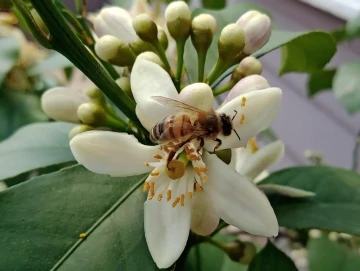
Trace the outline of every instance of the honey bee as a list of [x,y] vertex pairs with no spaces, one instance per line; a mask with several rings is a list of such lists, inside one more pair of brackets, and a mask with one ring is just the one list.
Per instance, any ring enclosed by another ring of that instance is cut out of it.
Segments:
[[235,109],[235,114],[232,118],[224,113],[218,114],[212,109],[208,112],[199,109],[176,100],[160,96],[152,96],[151,98],[160,104],[171,108],[176,114],[167,117],[157,122],[150,132],[150,139],[154,142],[161,144],[164,144],[172,142],[176,142],[176,146],[180,147],[191,140],[197,138],[201,140],[201,148],[204,144],[204,139],[212,139],[217,142],[216,146],[214,148],[214,153],[218,147],[219,148],[222,142],[218,137],[219,133],[225,136],[229,136],[234,131],[239,139],[241,140],[237,132],[233,128],[232,122],[238,112]]

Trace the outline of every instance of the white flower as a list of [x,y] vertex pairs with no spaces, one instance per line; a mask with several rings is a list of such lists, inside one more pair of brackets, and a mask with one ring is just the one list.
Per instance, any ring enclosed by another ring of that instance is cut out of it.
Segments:
[[232,156],[230,164],[231,167],[257,185],[258,188],[265,192],[276,193],[292,197],[305,197],[314,196],[314,193],[300,189],[282,185],[274,184],[261,184],[261,181],[266,178],[269,174],[266,169],[275,164],[283,157],[284,151],[284,145],[282,141],[276,141],[261,148],[257,146],[255,138],[251,138],[246,147],[238,148],[232,150]]
[[[190,141],[177,151],[174,159],[166,166],[170,146],[146,146],[141,144],[131,135],[106,131],[89,131],[76,136],[70,142],[71,149],[77,161],[93,172],[115,176],[129,176],[151,172],[143,188],[148,192],[148,199],[145,203],[145,235],[151,255],[159,268],[167,268],[177,260],[185,247],[190,229],[201,235],[208,235],[217,227],[220,217],[228,223],[252,234],[268,236],[276,236],[278,232],[278,223],[272,208],[265,195],[250,182],[208,151],[212,152],[216,143],[211,140],[205,140],[205,145],[202,149],[197,139]],[[149,130],[159,121],[175,112],[153,100],[150,96],[161,96],[178,100],[204,110],[209,110],[213,107],[214,98],[208,85],[201,83],[194,84],[185,88],[178,94],[168,74],[158,65],[143,59],[137,59],[131,72],[131,83],[133,94],[137,104],[136,110],[139,120]],[[219,114],[224,113],[234,118],[233,125],[241,140],[233,133],[229,136],[218,135],[222,142],[219,149],[244,146],[249,139],[269,126],[278,112],[282,94],[279,88],[268,88],[261,90],[249,91],[225,104],[215,112]]]

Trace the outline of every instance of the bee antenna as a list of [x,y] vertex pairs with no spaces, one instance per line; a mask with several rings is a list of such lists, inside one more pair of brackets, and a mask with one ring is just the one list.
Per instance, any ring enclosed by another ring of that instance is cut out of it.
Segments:
[[241,139],[240,137],[234,128],[233,130],[237,136],[240,141]]

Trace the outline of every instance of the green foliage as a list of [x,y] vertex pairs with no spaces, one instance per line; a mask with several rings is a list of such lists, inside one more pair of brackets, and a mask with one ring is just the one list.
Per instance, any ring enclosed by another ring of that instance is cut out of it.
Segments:
[[60,164],[74,160],[73,156],[70,150],[69,145],[68,133],[73,126],[73,124],[55,122],[57,123],[41,123],[29,125],[22,128],[8,139],[0,143],[0,161],[1,167],[0,176],[0,180],[7,179],[32,170],[46,167],[51,165]]
[[360,12],[356,17],[348,21],[345,27],[345,32],[348,39],[352,39],[356,38],[360,36]]
[[249,266],[248,271],[274,271],[272,270],[281,271],[296,271],[298,270],[292,260],[283,252],[277,248],[269,241],[268,241],[267,245],[256,256]]
[[0,62],[0,86],[1,86],[7,74],[17,61],[19,57],[20,47],[20,43],[16,40],[12,38],[5,37],[0,37],[0,57],[1,61]]
[[[112,178],[108,176],[95,174],[88,171],[81,166],[74,166],[55,173],[38,177],[0,193],[0,211],[1,215],[0,230],[3,234],[0,240],[0,248],[1,252],[0,265],[6,270],[48,270],[52,268],[60,270],[157,270],[148,251],[143,232],[143,204],[145,195],[139,187],[143,182],[143,176],[138,176],[123,178]],[[80,233],[87,233],[86,238],[79,238]]]
[[278,196],[270,197],[270,201],[274,209],[279,222],[280,226],[296,229],[311,229],[313,228],[339,232],[343,232],[356,235],[360,235],[360,217],[353,214],[360,213],[360,175],[352,171],[324,166],[309,166],[305,167],[300,167],[290,168],[276,172],[260,183],[267,184],[273,183],[297,188],[316,193],[316,195],[312,197],[304,199],[291,199]]
[[[332,57],[336,51],[336,44],[332,36],[328,33],[320,31],[300,32],[291,32],[273,29],[270,39],[266,45],[261,49],[253,54],[254,56],[261,57],[266,54],[281,47],[283,48],[283,52],[282,64],[279,72],[282,74],[289,72],[306,72],[320,70]],[[207,13],[212,15],[216,18],[218,25],[217,33],[209,49],[206,60],[205,69],[205,74],[208,74],[211,69],[215,64],[218,56],[217,47],[217,41],[221,31],[227,24],[234,23],[243,14],[250,10],[258,10],[262,12],[265,11],[253,4],[237,4],[219,11],[200,8],[194,10],[192,14],[193,17],[201,13]],[[186,44],[184,60],[188,75],[192,81],[196,81],[197,77],[197,55],[195,50],[192,46],[190,38]],[[299,56],[304,59],[299,60]],[[226,73],[232,73],[230,71]]]
[[328,70],[323,70],[315,72],[310,74],[308,81],[308,94],[310,97],[315,95],[322,91],[328,90],[332,88],[333,79],[335,75],[336,71],[336,69],[330,69]]
[[28,124],[35,122],[40,122],[48,120],[47,116],[43,112],[41,108],[39,99],[36,95],[19,93],[9,90],[0,91],[0,141],[4,139],[10,135],[16,130],[22,126]]
[[333,80],[333,88],[335,96],[346,110],[350,113],[354,113],[360,110],[360,62],[353,62],[347,63],[339,66]]
[[202,5],[204,8],[211,9],[221,9],[225,8],[226,4],[226,0],[201,0]]
[[328,239],[327,237],[323,236],[323,237],[314,239],[310,239],[308,243],[308,247],[309,267],[311,271],[324,271],[322,270],[331,271],[355,271],[360,270],[360,256],[358,252],[352,251],[348,248],[343,245],[337,243]]

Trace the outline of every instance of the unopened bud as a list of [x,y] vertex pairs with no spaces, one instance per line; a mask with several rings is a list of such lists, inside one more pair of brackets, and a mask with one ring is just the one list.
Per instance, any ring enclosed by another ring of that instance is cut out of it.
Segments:
[[100,38],[106,35],[110,35],[121,39],[124,43],[128,43],[136,41],[138,37],[135,32],[132,25],[132,18],[129,12],[124,9],[117,7],[105,7],[100,11],[99,15],[95,18],[94,25],[95,32],[99,38]]
[[41,104],[42,108],[46,115],[55,120],[60,121],[68,122],[79,123],[80,121],[77,115],[78,108],[81,104],[89,102],[91,100],[81,91],[64,87],[56,87],[46,91],[41,98]]
[[228,61],[235,62],[241,54],[243,49],[245,45],[245,37],[244,32],[241,27],[236,24],[230,24],[225,26],[222,31],[219,38],[218,44],[219,58],[226,62]]
[[192,24],[192,28],[191,37],[193,45],[197,50],[202,49],[203,49],[207,50],[210,46],[214,35],[215,35],[217,26],[216,20],[212,15],[206,14],[200,14],[193,19]]
[[253,90],[257,90],[269,88],[270,86],[265,78],[259,75],[251,75],[242,79],[232,88],[228,94],[228,95],[224,102],[228,102],[233,99],[245,93]]
[[77,126],[76,126],[72,129],[70,130],[69,134],[69,138],[70,140],[77,135],[87,131],[93,130],[94,128],[90,126],[86,125],[79,125]]
[[90,88],[86,90],[85,89],[84,94],[88,96],[92,102],[97,104],[101,105],[105,104],[105,97],[104,95],[99,89],[95,88]]
[[106,113],[102,107],[96,104],[92,103],[87,103],[80,105],[77,111],[78,118],[85,124],[96,126],[102,126],[106,117]]
[[271,33],[271,21],[269,17],[265,14],[263,14],[257,11],[249,11],[240,17],[236,23],[239,26],[244,30],[245,36],[245,42],[244,53],[249,55],[262,48],[266,44],[270,37]]
[[231,80],[233,80],[237,82],[243,78],[248,76],[257,74],[260,75],[262,71],[262,64],[259,60],[254,57],[250,56],[244,58],[234,70],[232,74]]
[[134,53],[134,54],[138,55],[142,53],[142,52],[149,51],[153,51],[155,50],[153,46],[148,42],[146,42],[140,39],[139,39],[134,42],[130,44],[129,45],[129,46]]
[[188,5],[182,1],[174,1],[168,5],[165,11],[165,18],[168,30],[170,34],[175,40],[184,41],[189,37],[191,30],[191,12]]
[[126,94],[129,98],[133,99],[133,95],[131,90],[130,79],[127,77],[121,77],[115,81],[118,85]]
[[123,66],[132,66],[135,61],[136,56],[135,55],[127,44],[124,43],[114,36],[107,35],[102,37],[96,42],[95,47],[95,51],[98,56],[103,60],[108,62],[114,65]]
[[139,55],[138,54],[138,58],[146,59],[147,60],[157,64],[163,68],[165,68],[165,67],[164,63],[163,63],[158,55],[153,52],[144,52]]
[[158,30],[157,26],[150,16],[146,14],[141,14],[137,16],[136,16],[134,20],[133,21],[133,27],[138,36],[144,41],[151,42],[149,43],[157,42],[158,40]]
[[224,250],[228,255],[231,260],[244,264],[249,264],[255,256],[256,254],[256,248],[253,243],[247,242],[241,242],[237,240],[237,241],[232,242],[230,243],[224,244]]
[[168,46],[168,39],[166,33],[163,29],[159,28],[158,31],[158,37],[160,44],[164,50],[166,50]]
[[35,9],[32,9],[31,12],[30,12],[37,25],[43,32],[43,33],[48,34],[49,34],[49,31],[46,25],[38,13]]

